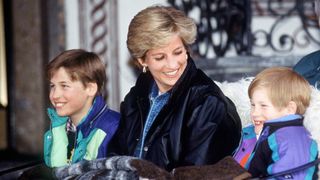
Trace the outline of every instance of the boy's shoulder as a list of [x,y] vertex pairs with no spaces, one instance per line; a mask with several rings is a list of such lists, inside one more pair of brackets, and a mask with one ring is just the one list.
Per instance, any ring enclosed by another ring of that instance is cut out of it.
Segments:
[[104,112],[106,115],[107,115],[111,116],[115,118],[120,118],[120,113],[116,111],[109,108]]
[[116,111],[112,110],[108,108],[108,109],[105,110],[97,120],[96,124],[95,125],[96,127],[105,131],[108,131],[110,128],[113,129],[117,128],[119,123],[120,117],[120,113]]
[[303,118],[300,119],[297,119],[285,122],[268,123],[267,127],[269,127],[268,138],[269,143],[276,141],[279,143],[288,143],[299,144],[299,141],[303,142],[312,141],[310,133],[306,127],[304,127],[303,122]]

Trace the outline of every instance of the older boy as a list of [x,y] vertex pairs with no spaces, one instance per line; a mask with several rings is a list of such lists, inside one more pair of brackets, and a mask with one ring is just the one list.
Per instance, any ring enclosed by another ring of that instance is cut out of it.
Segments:
[[107,146],[111,138],[117,129],[119,121],[119,113],[113,111],[108,108],[102,96],[102,92],[106,82],[105,66],[96,54],[78,49],[64,51],[51,61],[47,67],[47,75],[50,82],[50,93],[49,97],[53,107],[48,109],[48,114],[51,121],[51,128],[46,133],[44,137],[44,155],[45,163],[50,167],[58,167],[84,160],[90,160],[98,158],[106,157],[107,151]]

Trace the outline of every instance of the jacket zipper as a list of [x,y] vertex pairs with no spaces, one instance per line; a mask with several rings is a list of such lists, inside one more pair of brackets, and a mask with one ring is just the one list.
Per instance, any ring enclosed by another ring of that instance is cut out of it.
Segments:
[[74,141],[74,146],[72,150],[71,151],[70,160],[69,161],[69,165],[73,164],[72,163],[73,158],[76,147],[77,142],[76,144],[77,140],[78,131],[77,129],[75,134]]
[[[76,133],[74,139],[74,147],[72,151],[71,150],[70,162],[69,160],[69,165],[73,163],[72,162],[73,157],[76,147],[77,143],[78,129],[76,129]],[[100,111],[90,122],[89,132],[92,128],[92,125],[95,120],[99,117],[100,117],[103,112],[107,109],[107,105],[105,105]]]

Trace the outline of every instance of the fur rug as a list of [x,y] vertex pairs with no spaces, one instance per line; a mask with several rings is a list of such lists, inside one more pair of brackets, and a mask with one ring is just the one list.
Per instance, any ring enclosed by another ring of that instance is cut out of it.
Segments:
[[[250,118],[250,102],[247,91],[250,84],[254,77],[249,78],[245,78],[235,82],[214,82],[219,86],[226,96],[230,98],[234,103],[237,109],[237,111],[241,119],[243,128],[251,123]],[[310,133],[312,138],[316,141],[318,146],[318,150],[320,150],[320,91],[312,86],[311,102],[304,116],[304,126],[308,129]],[[320,152],[317,156],[320,157]],[[320,177],[320,170],[318,176]],[[320,169],[320,165],[319,168]]]

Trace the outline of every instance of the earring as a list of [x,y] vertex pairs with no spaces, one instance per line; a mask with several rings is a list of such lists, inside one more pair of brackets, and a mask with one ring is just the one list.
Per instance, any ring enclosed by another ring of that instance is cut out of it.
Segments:
[[188,59],[188,54],[186,54],[186,59]]
[[147,69],[146,70],[146,66],[143,66],[142,72],[145,73],[146,73]]

